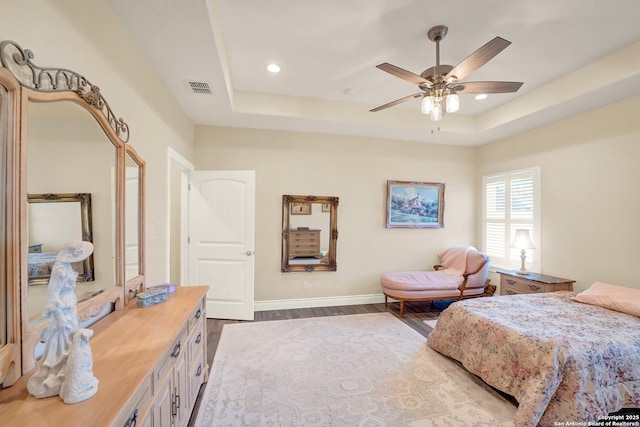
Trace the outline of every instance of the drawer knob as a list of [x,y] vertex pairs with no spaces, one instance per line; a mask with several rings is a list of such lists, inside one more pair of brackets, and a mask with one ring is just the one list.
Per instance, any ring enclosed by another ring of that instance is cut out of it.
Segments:
[[506,290],[506,293],[510,295],[514,295],[517,293],[511,290]]
[[532,284],[528,284],[528,286],[531,290],[535,291],[539,291],[541,288],[542,287]]
[[202,363],[200,363],[196,372],[196,376],[199,377],[202,373]]
[[200,344],[200,343],[202,339],[202,332],[200,332],[197,337],[195,341],[197,343],[195,344]]
[[202,311],[199,307],[195,315],[195,318],[198,319],[201,317]]
[[518,282],[512,279],[506,279],[507,283],[511,285],[513,285],[517,283]]

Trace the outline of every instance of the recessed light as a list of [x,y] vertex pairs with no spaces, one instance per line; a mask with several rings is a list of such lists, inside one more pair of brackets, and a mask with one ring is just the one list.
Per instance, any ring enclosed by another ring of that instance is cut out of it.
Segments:
[[352,96],[356,94],[357,93],[356,89],[352,88],[346,88],[343,93],[348,96]]
[[272,73],[277,73],[281,71],[281,67],[278,64],[272,63],[267,66],[267,70]]
[[477,100],[483,100],[487,98],[489,96],[486,94],[478,94],[480,95],[476,95],[475,98]]

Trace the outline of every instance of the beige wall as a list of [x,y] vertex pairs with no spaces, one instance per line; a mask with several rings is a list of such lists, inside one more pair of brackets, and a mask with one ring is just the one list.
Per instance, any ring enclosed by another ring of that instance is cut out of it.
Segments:
[[[10,39],[35,52],[35,64],[70,68],[88,77],[92,83],[98,84],[114,111],[131,126],[131,143],[147,162],[147,253],[149,285],[167,280],[167,146],[191,162],[195,157],[197,169],[254,169],[257,173],[256,226],[256,301],[264,300],[370,294],[379,292],[378,274],[390,270],[429,267],[436,261],[435,254],[445,246],[461,243],[480,244],[480,177],[486,173],[541,165],[542,189],[542,231],[540,253],[543,272],[578,280],[578,290],[597,280],[640,287],[632,268],[640,254],[638,250],[640,194],[634,183],[639,182],[640,132],[635,115],[640,101],[634,99],[478,148],[454,147],[343,136],[207,127],[194,128],[149,66],[105,0],[29,0],[3,0],[0,18],[0,40]],[[339,196],[338,272],[284,273],[279,272],[281,194],[311,194]],[[385,229],[386,179],[446,182],[445,228],[441,230]],[[303,290],[302,281],[308,280],[311,288]]]
[[[430,268],[437,262],[437,253],[448,246],[455,244],[475,244],[476,210],[476,154],[473,148],[438,145],[346,136],[217,127],[196,127],[194,153],[196,170],[256,170],[256,218],[255,301],[380,294],[379,275],[385,271]],[[337,272],[285,273],[280,272],[282,194],[330,196],[339,196],[338,223]],[[442,182],[446,183],[444,229],[385,229],[386,180],[390,180]],[[303,289],[303,281],[308,281],[309,289]]]
[[190,161],[192,157],[193,126],[148,63],[112,10],[106,0],[3,0],[0,10],[0,40],[13,40],[26,49],[32,50],[36,56],[33,60],[36,65],[71,69],[88,78],[90,82],[98,86],[118,118],[122,117],[130,126],[130,143],[147,163],[147,197],[146,202],[147,230],[147,277],[150,285],[167,281],[167,240],[165,232],[167,228],[167,147],[171,147]]
[[[478,173],[476,184],[480,195],[481,175],[535,166],[541,166],[541,194],[542,234],[539,251],[543,273],[576,280],[575,290],[584,289],[598,281],[639,288],[640,284],[635,267],[640,259],[640,189],[640,125],[636,114],[640,109],[640,98],[633,98],[592,112],[571,118],[478,148]],[[478,236],[482,230],[478,222]]]

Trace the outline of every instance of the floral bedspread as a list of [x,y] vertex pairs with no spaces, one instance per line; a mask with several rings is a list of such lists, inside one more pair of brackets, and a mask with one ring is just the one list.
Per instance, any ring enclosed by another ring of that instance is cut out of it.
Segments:
[[503,296],[460,301],[451,305],[441,314],[433,331],[428,337],[428,345],[437,351],[461,362],[466,369],[482,378],[486,383],[514,397],[519,404],[514,421],[516,426],[549,426],[594,421],[622,408],[640,408],[640,318],[602,308],[569,300],[574,292],[564,292]]

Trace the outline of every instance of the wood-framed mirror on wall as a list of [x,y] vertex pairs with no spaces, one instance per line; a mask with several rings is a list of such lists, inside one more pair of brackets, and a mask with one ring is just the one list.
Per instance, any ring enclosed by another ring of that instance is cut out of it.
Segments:
[[[9,332],[0,343],[0,384],[10,386],[22,375],[34,367],[36,359],[34,351],[48,320],[40,315],[45,300],[38,301],[36,286],[46,290],[45,282],[37,286],[29,278],[29,254],[38,249],[39,243],[30,241],[30,233],[37,224],[29,222],[29,206],[37,201],[28,195],[64,194],[91,194],[90,211],[80,211],[79,220],[82,224],[82,240],[86,240],[86,221],[90,220],[92,225],[89,231],[94,248],[91,266],[85,268],[76,284],[78,320],[87,324],[114,310],[122,309],[127,301],[126,284],[134,282],[137,291],[144,290],[144,238],[140,230],[144,230],[144,162],[129,143],[129,127],[123,119],[117,118],[97,86],[81,75],[68,69],[39,67],[33,63],[34,53],[12,41],[1,41],[0,46],[0,136],[5,150],[1,159],[7,168],[4,202],[7,215],[0,217],[4,252],[0,251],[0,265],[5,265],[2,276],[0,302],[6,306],[4,325]],[[136,170],[136,184],[129,187],[127,196],[136,203],[131,209],[136,239],[136,276],[128,278],[125,271],[125,189],[127,164]]]
[[282,202],[282,249],[281,272],[292,272],[337,271],[337,258],[336,254],[338,233],[337,224],[337,211],[339,198],[331,196],[315,196],[283,195]]

